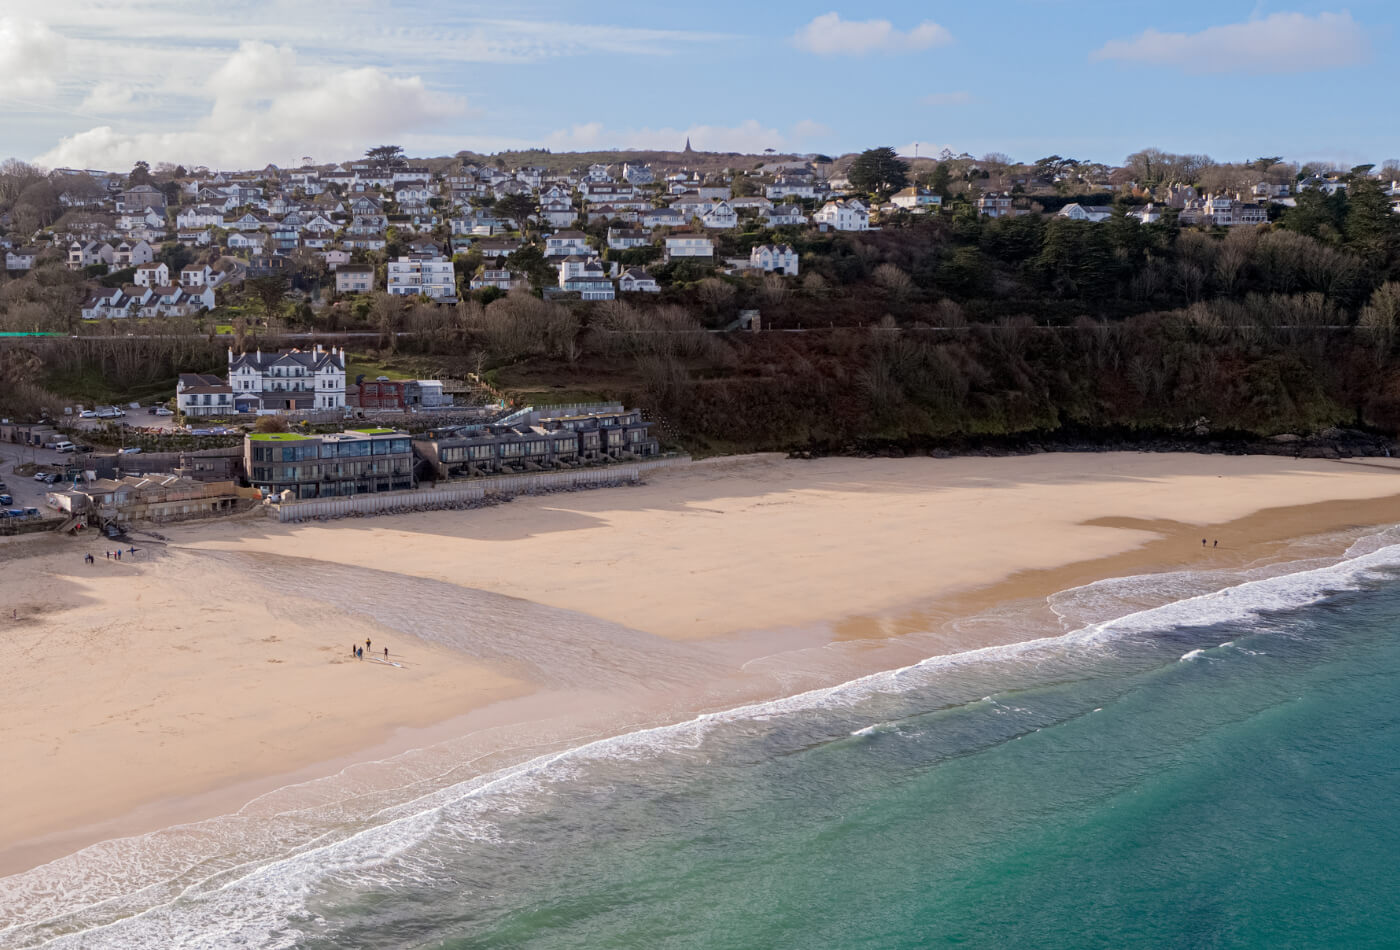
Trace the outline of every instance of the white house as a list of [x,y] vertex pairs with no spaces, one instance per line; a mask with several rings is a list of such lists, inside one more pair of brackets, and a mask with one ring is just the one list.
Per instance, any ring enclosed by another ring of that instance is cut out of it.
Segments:
[[219,209],[206,205],[202,205],[181,210],[176,216],[177,227],[183,229],[196,229],[223,226],[224,213]]
[[626,163],[623,168],[623,179],[633,185],[644,185],[654,183],[655,179],[653,171],[649,165]]
[[672,208],[658,208],[641,212],[640,222],[645,228],[676,227],[684,225],[689,219],[687,215],[682,212]]
[[437,300],[450,300],[456,298],[456,280],[453,262],[440,254],[411,254],[387,263],[387,291],[390,295],[403,296],[424,296]]
[[28,271],[34,267],[40,254],[45,249],[38,247],[24,247],[6,251],[6,269],[12,271]]
[[580,231],[561,231],[550,235],[546,239],[546,246],[545,253],[546,257],[566,257],[572,255],[588,255],[589,251],[586,235]]
[[817,198],[817,187],[814,182],[801,178],[780,178],[765,188],[765,193],[768,198],[776,201],[791,196],[802,198]]
[[192,287],[201,287],[213,284],[215,280],[215,272],[207,265],[190,265],[183,268],[180,273],[180,285],[187,288]]
[[133,243],[123,242],[114,250],[114,266],[119,269],[138,266],[149,263],[154,260],[154,252],[149,243],[143,240],[139,240]]
[[618,291],[625,293],[633,292],[652,293],[659,293],[661,288],[645,268],[635,267],[626,270],[621,274],[618,283]]
[[212,374],[181,373],[178,378],[176,393],[177,409],[182,415],[194,417],[203,416],[228,416],[235,412],[231,387],[221,378]]
[[274,353],[234,354],[231,347],[228,352],[229,384],[232,390],[235,407],[241,412],[280,411],[303,409],[336,409],[345,407],[345,357],[343,348],[326,350],[318,344],[310,351],[295,349]]
[[857,199],[840,199],[827,202],[813,217],[814,223],[822,223],[840,231],[864,231],[869,229],[869,215],[865,208]]
[[552,199],[541,203],[539,215],[540,220],[552,227],[565,228],[576,223],[578,218],[578,212],[568,200]]
[[667,235],[664,240],[667,259],[680,258],[714,258],[714,241],[705,235],[687,232]]
[[718,200],[700,215],[703,226],[709,229],[731,229],[738,226],[738,214],[725,200]]
[[139,286],[152,288],[163,287],[169,284],[170,280],[169,267],[163,263],[147,264],[137,267],[135,275],[135,283]]
[[1162,209],[1154,204],[1150,203],[1142,207],[1127,212],[1127,216],[1135,219],[1144,224],[1151,224],[1159,222],[1163,216]]
[[649,232],[643,229],[610,228],[607,234],[607,246],[614,250],[623,250],[631,248],[647,246],[652,242]]
[[788,276],[796,276],[799,272],[798,253],[789,245],[761,245],[753,248],[750,255],[750,266],[768,272],[779,272]]

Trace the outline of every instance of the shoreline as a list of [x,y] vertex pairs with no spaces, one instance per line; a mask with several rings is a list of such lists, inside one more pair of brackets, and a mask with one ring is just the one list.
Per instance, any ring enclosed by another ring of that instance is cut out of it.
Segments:
[[[930,597],[887,598],[882,605],[837,616],[755,627],[717,631],[712,624],[698,635],[690,631],[644,634],[643,647],[660,649],[668,642],[705,659],[711,680],[681,698],[661,690],[628,687],[610,695],[543,685],[478,657],[454,657],[441,644],[425,643],[410,649],[449,664],[449,695],[466,683],[478,691],[493,683],[494,698],[461,706],[461,695],[436,707],[419,690],[403,708],[419,715],[380,729],[354,733],[365,739],[330,756],[307,757],[305,744],[282,750],[294,760],[299,748],[303,758],[291,767],[260,770],[244,766],[240,776],[211,779],[206,787],[146,798],[111,814],[91,814],[93,821],[33,835],[0,834],[0,875],[10,875],[116,835],[137,835],[175,824],[215,817],[287,786],[378,763],[399,754],[470,733],[529,734],[548,722],[568,723],[548,741],[579,741],[578,727],[590,720],[577,714],[580,703],[595,702],[592,728],[608,729],[604,721],[619,725],[621,735],[641,723],[657,725],[752,702],[779,699],[810,687],[789,688],[742,671],[752,659],[789,658],[807,648],[850,642],[869,648],[858,663],[833,677],[829,671],[805,672],[813,686],[828,686],[889,667],[934,643],[937,656],[1025,640],[1008,629],[1000,639],[981,636],[974,641],[948,632],[950,620],[981,614],[998,604],[1041,597],[1099,579],[1193,567],[1208,570],[1228,569],[1249,562],[1298,560],[1288,552],[1299,540],[1400,523],[1400,478],[1400,466],[1381,465],[1366,486],[1349,485],[1354,497],[1268,507],[1257,504],[1266,496],[1247,492],[1249,512],[1211,528],[1229,541],[1222,549],[1208,548],[1205,555],[1191,545],[1201,526],[1177,519],[1108,515],[1079,524],[1105,553],[1080,559],[1020,557],[1032,564],[970,585],[948,586]],[[805,475],[825,476],[799,468],[814,463],[759,459],[704,466],[698,478],[757,482],[760,497],[813,489],[772,483],[773,465],[800,480]],[[654,498],[627,498],[642,489],[592,493],[577,513],[596,514],[600,509],[625,514],[640,506],[647,513]],[[230,541],[201,526],[183,530],[172,540],[175,547],[227,553]],[[561,499],[546,496],[501,507],[513,520],[549,521]],[[333,541],[338,566],[356,562],[355,544],[373,547],[384,539],[366,539],[364,522],[350,522],[343,528],[358,535]],[[271,546],[286,547],[287,535],[343,530],[334,525],[266,532],[242,557],[259,558]],[[694,477],[667,473],[643,486],[650,494],[675,495],[675,481],[693,487]],[[358,618],[372,637],[405,638],[403,631],[386,632],[374,618]],[[1336,461],[1308,472],[1309,477],[1349,474]],[[1313,553],[1341,553],[1340,542],[1322,540]],[[548,597],[520,601],[531,606],[557,598],[557,590]],[[411,515],[374,519],[377,523],[425,517]],[[696,500],[688,497],[679,507],[683,518]],[[92,610],[91,604],[73,604],[67,610]],[[471,524],[463,526],[469,536],[483,533]],[[413,530],[395,524],[393,531],[413,535]],[[587,546],[587,541],[574,534],[572,544]],[[290,618],[273,610],[271,614],[283,623]],[[724,705],[706,706],[706,699],[717,699]],[[1007,460],[980,460],[997,467]],[[313,655],[313,661],[324,666],[327,658]],[[614,708],[598,715],[611,699]],[[1230,504],[1241,508],[1242,499],[1235,497]],[[872,463],[898,467],[905,462]],[[1196,505],[1197,510],[1209,510],[1212,504]],[[168,562],[152,561],[158,570]],[[52,622],[41,614],[37,623]]]

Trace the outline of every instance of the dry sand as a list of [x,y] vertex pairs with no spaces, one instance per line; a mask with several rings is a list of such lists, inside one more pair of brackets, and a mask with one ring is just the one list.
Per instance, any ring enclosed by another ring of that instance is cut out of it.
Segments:
[[[235,808],[257,789],[302,776],[409,732],[514,697],[551,690],[571,700],[534,665],[474,655],[390,630],[366,604],[394,600],[397,578],[414,599],[492,592],[630,627],[599,626],[598,638],[615,637],[639,680],[647,650],[669,663],[688,663],[690,644],[757,642],[777,627],[801,633],[790,645],[899,634],[1012,597],[1041,596],[1093,578],[1194,564],[1218,566],[1283,555],[1290,538],[1400,520],[1400,464],[1119,453],[1007,458],[789,461],[767,456],[705,463],[653,475],[643,487],[531,497],[493,508],[289,526],[258,520],[167,529],[171,544],[118,564],[104,559],[101,539],[0,547],[0,633],[9,661],[0,709],[7,731],[0,758],[8,795],[0,817],[0,874],[119,832],[155,827],[195,812]],[[328,572],[374,589],[354,606],[316,589]],[[351,645],[368,637],[401,665],[351,660]],[[722,664],[695,675],[728,676]],[[1222,545],[1201,550],[1202,536]]]

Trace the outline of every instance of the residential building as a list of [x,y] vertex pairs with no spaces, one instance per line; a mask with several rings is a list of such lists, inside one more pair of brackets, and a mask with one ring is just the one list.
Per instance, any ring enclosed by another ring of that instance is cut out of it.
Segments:
[[341,294],[371,292],[374,288],[374,268],[368,265],[341,264],[335,268],[336,292]]
[[362,375],[355,384],[347,387],[347,404],[363,409],[402,411],[406,407],[405,394],[405,382],[400,380],[390,380],[386,377],[380,377],[372,381],[364,380]]
[[750,266],[768,272],[777,272],[787,276],[796,276],[799,272],[798,254],[789,244],[776,245],[768,244],[754,247],[750,255]]
[[124,191],[118,196],[115,209],[119,214],[142,213],[148,208],[160,211],[165,209],[167,202],[163,192],[151,185],[138,185]]
[[789,197],[793,197],[809,199],[818,197],[818,189],[816,184],[809,179],[793,177],[779,178],[765,189],[766,198],[776,201]]
[[310,351],[295,349],[263,354],[260,349],[251,354],[234,354],[231,347],[228,352],[229,382],[232,388],[236,408],[241,412],[272,412],[302,410],[338,409],[345,407],[345,349],[325,349],[318,344]]
[[1057,213],[1057,217],[1073,220],[1097,223],[1108,220],[1112,214],[1112,208],[1108,206],[1085,206],[1074,202],[1065,206]]
[[765,221],[769,227],[795,226],[800,227],[808,224],[808,219],[797,204],[779,204],[763,212]]
[[493,288],[507,292],[513,289],[527,287],[529,282],[523,273],[514,272],[503,266],[495,266],[485,265],[469,284],[472,291],[488,288]]
[[904,210],[914,212],[924,212],[938,209],[942,204],[942,196],[914,186],[910,186],[894,194],[890,199],[893,204]]
[[185,287],[202,287],[215,283],[218,274],[207,265],[189,265],[181,269],[180,278],[180,286]]
[[708,229],[732,229],[738,226],[738,215],[730,205],[725,200],[717,200],[701,214],[701,224]]
[[589,255],[589,248],[587,242],[587,237],[582,231],[561,231],[550,235],[546,238],[545,257],[567,257],[571,255]]
[[607,246],[613,250],[623,250],[631,248],[648,246],[652,243],[650,233],[644,229],[610,228],[607,234]]
[[632,292],[659,293],[661,288],[645,268],[635,267],[623,271],[619,278],[617,288],[619,292],[627,293]]
[[208,374],[182,374],[178,378],[176,392],[177,409],[180,414],[190,417],[210,416],[225,417],[235,414],[231,385],[216,375]]
[[154,288],[168,285],[170,281],[169,267],[163,263],[145,264],[136,268],[135,277],[135,282],[138,286]]
[[620,408],[555,417],[545,412],[531,411],[510,425],[480,425],[432,430],[413,438],[414,451],[439,480],[515,472],[565,468],[659,455],[659,441],[649,433],[650,424],[642,420],[640,411]]
[[100,264],[105,264],[109,266],[115,261],[115,252],[110,244],[91,241],[85,243],[74,241],[69,248],[68,268],[72,270],[77,270]]
[[651,184],[655,182],[655,175],[650,165],[626,163],[623,168],[622,177],[630,184],[635,186]]
[[438,253],[405,255],[387,263],[387,293],[398,296],[424,296],[434,300],[455,300],[457,295],[455,270],[452,260]]
[[688,232],[669,234],[664,238],[665,252],[667,259],[680,258],[714,258],[714,241],[705,235]]
[[863,204],[855,199],[837,199],[826,203],[812,218],[813,222],[826,225],[840,231],[863,231],[869,229],[869,215]]
[[124,269],[139,266],[150,263],[154,260],[154,251],[148,241],[138,240],[132,243],[123,242],[115,249],[113,265],[114,269]]
[[244,456],[245,470],[252,485],[269,495],[303,499],[348,496],[360,494],[411,489],[414,485],[413,473],[415,464],[412,442],[408,433],[382,428],[365,428],[330,434],[254,433],[245,437]]
[[10,271],[27,271],[33,268],[36,264],[40,255],[46,248],[30,246],[10,250],[6,252],[6,269]]
[[1007,193],[987,193],[978,196],[976,203],[979,213],[985,216],[995,218],[1006,217],[1012,215],[1012,196]]

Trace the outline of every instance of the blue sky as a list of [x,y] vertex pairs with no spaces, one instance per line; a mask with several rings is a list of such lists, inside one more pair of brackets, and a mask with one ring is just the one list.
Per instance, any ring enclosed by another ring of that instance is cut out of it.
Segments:
[[1113,163],[1142,147],[1207,153],[1222,161],[1266,155],[1354,163],[1400,157],[1393,105],[1397,68],[1394,0],[1353,0],[1350,5],[1182,0],[1167,4],[1098,0],[1004,0],[992,13],[982,4],[875,0],[845,4],[712,0],[704,5],[604,0],[590,4],[545,0],[485,3],[415,0],[47,0],[39,4],[0,0],[0,153],[60,165],[125,168],[137,159],[237,167],[342,159],[386,141],[423,155],[541,145],[560,150],[617,147],[679,147],[688,135],[699,149],[845,152],[880,144],[1008,155],[1026,161],[1051,153]]

